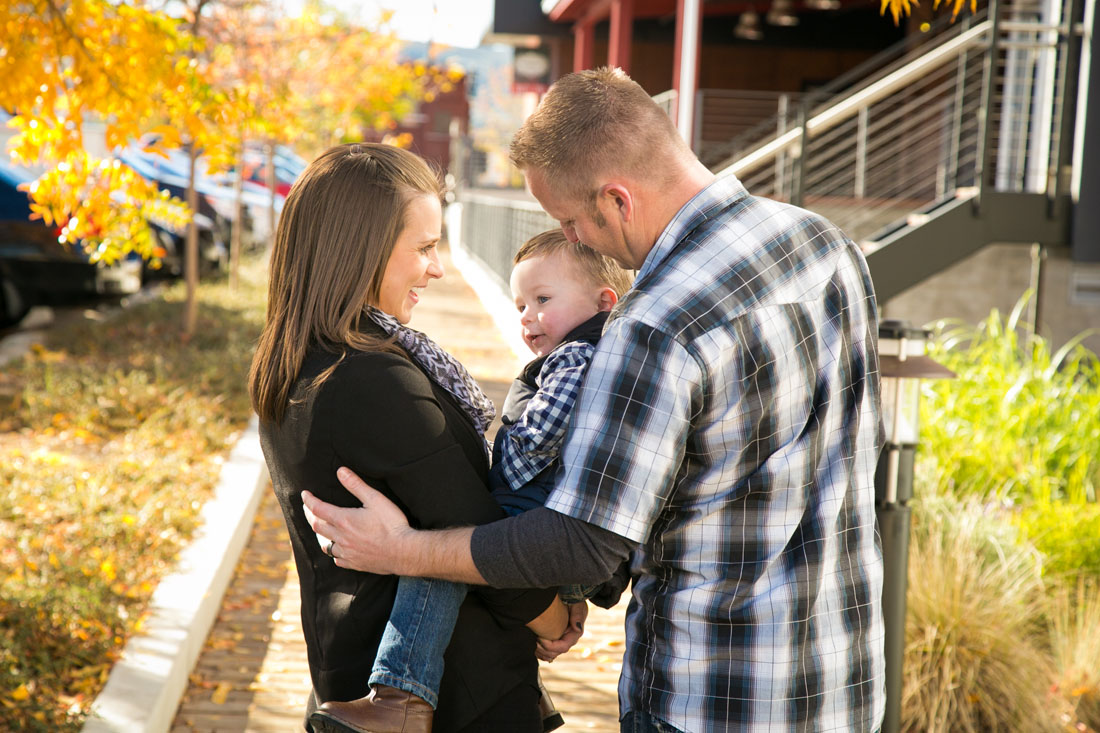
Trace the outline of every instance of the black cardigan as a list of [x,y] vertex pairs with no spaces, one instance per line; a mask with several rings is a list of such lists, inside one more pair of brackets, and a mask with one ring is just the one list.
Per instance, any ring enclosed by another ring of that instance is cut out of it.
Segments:
[[[300,493],[305,488],[329,503],[355,507],[357,500],[338,483],[336,468],[345,465],[398,504],[416,527],[433,528],[487,523],[505,516],[486,488],[488,465],[481,437],[450,395],[436,385],[409,358],[384,352],[350,353],[318,390],[307,390],[308,382],[336,361],[336,355],[317,349],[308,354],[282,424],[261,424],[260,437],[275,491],[287,523],[301,585],[303,627],[314,689],[319,701],[355,699],[367,694],[371,666],[394,599],[397,578],[340,569],[322,551],[304,516]],[[500,704],[519,684],[536,684],[535,636],[524,625],[548,607],[556,590],[505,590],[478,588],[467,596],[449,646],[434,727],[440,733],[460,729]]]

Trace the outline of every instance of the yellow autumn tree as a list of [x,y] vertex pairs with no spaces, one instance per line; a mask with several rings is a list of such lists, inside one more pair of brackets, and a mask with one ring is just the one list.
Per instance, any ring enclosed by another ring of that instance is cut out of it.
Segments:
[[164,92],[186,84],[191,71],[173,63],[190,43],[167,17],[136,5],[103,0],[27,0],[0,4],[0,106],[13,115],[7,124],[15,129],[9,152],[18,163],[44,165],[50,170],[30,187],[33,211],[47,223],[61,226],[61,238],[72,244],[84,244],[94,260],[113,261],[133,251],[149,258],[155,245],[147,221],[179,226],[189,216],[180,203],[120,163],[88,153],[85,138],[85,119],[103,119],[108,150],[151,129],[159,133],[165,145],[174,144],[175,129],[159,125]]
[[405,61],[400,58],[401,43],[387,27],[388,16],[383,16],[377,28],[363,28],[318,2],[307,4],[301,16],[287,21],[285,37],[297,39],[295,54],[302,68],[311,72],[287,75],[290,99],[299,120],[301,145],[312,150],[321,150],[335,143],[362,140],[366,130],[387,130],[416,108],[419,101],[430,100],[436,93],[450,91],[462,72],[456,69],[430,66],[418,61]]

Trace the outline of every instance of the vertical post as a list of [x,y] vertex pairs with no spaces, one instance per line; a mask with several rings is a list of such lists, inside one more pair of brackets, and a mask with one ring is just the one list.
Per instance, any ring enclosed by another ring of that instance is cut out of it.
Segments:
[[957,191],[959,183],[959,162],[965,94],[966,71],[969,55],[968,51],[963,51],[958,60],[955,81],[955,92],[953,102],[952,128],[949,146],[947,165],[947,179],[944,193]]
[[573,71],[579,71],[591,68],[593,64],[594,48],[594,22],[590,20],[577,22],[573,27],[574,45]]
[[798,115],[800,131],[799,149],[794,160],[792,175],[793,179],[790,203],[796,206],[803,206],[807,159],[809,152],[809,146],[808,121],[811,95],[805,95],[800,102]]
[[703,143],[702,134],[705,111],[703,89],[698,89],[695,94],[695,102],[694,106],[695,112],[695,120],[692,137],[693,143],[693,150],[698,157],[702,151],[702,147]]
[[[774,183],[774,192],[779,199],[784,199],[787,174],[787,152],[784,148],[777,155],[775,164]],[[777,138],[781,136],[787,131],[790,99],[788,94],[781,94],[778,99],[777,120]],[[791,200],[788,195],[787,200]]]
[[988,12],[991,22],[984,66],[982,97],[982,105],[980,109],[981,131],[979,138],[980,147],[978,151],[976,179],[975,183],[978,188],[978,194],[975,198],[975,205],[980,208],[982,195],[987,184],[992,185],[991,176],[993,169],[993,127],[991,120],[996,91],[997,55],[999,27],[1000,5],[999,0],[990,0]]
[[854,197],[860,199],[865,197],[866,184],[867,150],[867,141],[869,122],[869,107],[865,106],[858,111],[855,157],[854,186]]
[[1082,14],[1082,0],[1070,0],[1068,12],[1064,18],[1059,43],[1062,63],[1058,73],[1062,86],[1060,104],[1057,111],[1058,145],[1052,165],[1052,180],[1048,188],[1049,195],[1053,199],[1066,192],[1066,177],[1063,170],[1071,163],[1074,146],[1074,113],[1077,103],[1082,47],[1084,40],[1080,38],[1076,28],[1078,21]]
[[678,0],[677,12],[678,62],[678,74],[675,87],[677,91],[677,108],[676,125],[681,135],[691,147],[694,127],[694,106],[700,43],[701,9],[701,0]]
[[608,56],[608,65],[612,67],[618,67],[628,74],[630,73],[632,31],[633,27],[633,0],[613,0],[610,13],[610,32]]
[[[897,733],[900,729],[901,694],[903,686],[903,669],[910,520],[909,500],[913,494],[915,445],[903,443],[901,437],[906,393],[899,372],[889,376],[883,368],[883,413],[889,424],[885,425],[887,440],[880,455],[874,478],[877,515],[883,554],[883,614],[885,627],[886,705],[881,733]],[[884,339],[896,343],[898,365],[907,360],[908,337],[915,332],[907,321],[882,321],[879,330],[880,347]]]
[[1074,262],[1100,262],[1100,177],[1100,166],[1085,163],[1097,160],[1100,155],[1100,54],[1091,46],[1095,35],[1096,0],[1088,0],[1085,15],[1085,40],[1082,47],[1076,134],[1074,153],[1074,177],[1071,190],[1076,204],[1071,237],[1071,256]]

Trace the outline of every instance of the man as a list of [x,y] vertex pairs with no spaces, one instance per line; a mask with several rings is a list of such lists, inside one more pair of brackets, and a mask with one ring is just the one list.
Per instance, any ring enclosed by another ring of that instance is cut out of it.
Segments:
[[633,599],[626,620],[626,648],[619,690],[623,731],[876,730],[884,710],[880,556],[875,528],[872,479],[880,442],[876,312],[866,263],[855,245],[830,223],[804,210],[749,195],[734,177],[717,179],[693,156],[661,109],[620,70],[602,69],[571,74],[555,84],[512,142],[512,160],[524,171],[530,190],[567,235],[639,272],[634,285],[612,312],[587,374],[562,450],[562,468],[546,507],[483,527],[429,532],[410,530],[401,512],[346,470],[340,480],[364,502],[364,509],[338,509],[303,494],[316,530],[341,565],[374,572],[429,576],[510,587],[599,582],[632,550]]

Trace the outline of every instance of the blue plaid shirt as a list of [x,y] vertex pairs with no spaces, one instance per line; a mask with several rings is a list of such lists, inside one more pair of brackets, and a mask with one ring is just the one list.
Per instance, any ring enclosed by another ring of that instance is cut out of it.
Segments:
[[595,349],[593,345],[585,341],[571,341],[560,345],[547,356],[536,379],[538,390],[530,399],[520,419],[506,431],[503,438],[501,464],[502,474],[509,488],[517,491],[558,459],[565,430],[585,373]]
[[627,613],[626,644],[619,694],[623,710],[645,711],[684,731],[875,730],[884,712],[884,630],[881,608],[882,565],[875,524],[873,477],[881,441],[876,310],[867,266],[856,245],[830,223],[808,211],[749,195],[737,179],[728,176],[709,185],[679,211],[653,247],[632,288],[613,310],[589,369],[562,448],[563,469],[546,506],[642,543],[632,560],[633,596]]

